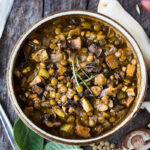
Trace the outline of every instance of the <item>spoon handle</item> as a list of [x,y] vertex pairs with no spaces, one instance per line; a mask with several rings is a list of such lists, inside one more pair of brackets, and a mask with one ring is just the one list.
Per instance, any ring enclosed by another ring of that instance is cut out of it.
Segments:
[[13,135],[13,131],[12,126],[3,108],[1,104],[0,105],[0,118],[4,127],[6,133],[12,146],[14,150],[19,150],[19,149],[14,139]]

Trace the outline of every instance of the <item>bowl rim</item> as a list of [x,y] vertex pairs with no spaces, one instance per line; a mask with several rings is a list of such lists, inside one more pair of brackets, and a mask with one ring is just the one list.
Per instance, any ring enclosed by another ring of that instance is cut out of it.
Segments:
[[[147,83],[147,77],[146,66],[143,57],[142,52],[138,44],[131,34],[121,25],[118,22],[111,18],[102,14],[96,12],[84,10],[67,10],[65,11],[59,11],[51,14],[41,19],[29,27],[21,36],[18,40],[13,49],[11,53],[7,67],[7,73],[6,77],[8,93],[12,104],[15,110],[22,121],[32,130],[36,133],[45,138],[53,141],[65,144],[76,145],[85,145],[97,142],[115,133],[121,129],[123,127],[135,116],[137,111],[138,111],[143,100],[145,95]],[[29,119],[27,117],[23,112],[18,103],[14,93],[12,80],[13,82],[13,71],[15,60],[19,51],[20,47],[29,34],[31,34],[35,29],[48,21],[49,21],[55,18],[64,16],[68,16],[69,15],[81,15],[90,16],[98,19],[103,20],[113,26],[125,36],[130,42],[133,47],[133,48],[137,50],[136,55],[138,56],[139,62],[139,63],[142,67],[142,70],[140,66],[141,77],[141,81],[140,82],[142,87],[140,93],[138,100],[135,107],[128,117],[127,117],[118,125],[113,128],[107,132],[97,137],[95,137],[88,139],[67,139],[53,135],[47,132],[40,128],[36,125]]]

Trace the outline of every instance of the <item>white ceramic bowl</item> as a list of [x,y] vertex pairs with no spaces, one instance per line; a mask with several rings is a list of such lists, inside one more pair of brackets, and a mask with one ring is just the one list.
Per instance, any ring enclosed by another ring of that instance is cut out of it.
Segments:
[[[76,10],[70,10],[72,11],[67,11],[59,12],[52,14],[42,19],[30,27],[20,38],[16,44],[11,54],[8,65],[7,72],[7,82],[8,92],[13,106],[19,116],[26,125],[38,134],[47,139],[66,144],[79,145],[86,145],[88,144],[97,142],[106,137],[111,135],[123,127],[133,118],[140,107],[141,103],[144,98],[147,82],[147,77],[145,64],[139,47],[137,43],[127,30],[123,28],[120,24],[110,18],[107,17],[101,14],[93,12]],[[16,59],[21,46],[26,39],[32,32],[33,31],[43,24],[55,18],[65,16],[67,15],[74,15],[78,16],[79,15],[83,15],[93,17],[97,19],[99,19],[109,24],[115,28],[122,33],[132,46],[134,50],[134,54],[137,56],[139,64],[138,69],[138,86],[137,97],[134,102],[134,103],[129,111],[127,115],[122,122],[119,123],[119,124],[103,134],[97,137],[95,137],[88,139],[67,139],[55,136],[43,130],[30,121],[27,117],[23,112],[18,103],[16,97],[14,93],[13,80],[13,70]]]

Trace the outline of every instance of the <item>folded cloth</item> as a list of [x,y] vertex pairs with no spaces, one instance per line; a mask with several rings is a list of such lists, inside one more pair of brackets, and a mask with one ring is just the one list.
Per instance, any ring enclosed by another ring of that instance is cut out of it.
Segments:
[[1,38],[5,25],[9,14],[13,4],[14,0],[0,0],[0,38]]
[[143,29],[137,21],[131,16],[126,12],[117,0],[100,0],[98,7],[98,12],[107,16],[115,20],[121,24],[125,29],[127,29],[137,42],[139,45],[143,54],[144,59],[147,66],[148,72],[150,76],[150,41],[148,37]]

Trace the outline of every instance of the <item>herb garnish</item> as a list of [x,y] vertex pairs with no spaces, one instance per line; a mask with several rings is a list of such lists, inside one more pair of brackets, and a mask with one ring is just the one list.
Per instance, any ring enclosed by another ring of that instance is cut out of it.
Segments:
[[79,86],[79,82],[78,82],[76,74],[74,64],[72,60],[72,64],[73,76],[78,86]]
[[[82,85],[83,84],[84,84],[91,94],[94,96],[93,93],[90,88],[87,84],[86,82],[90,81],[91,80],[97,76],[98,75],[91,76],[89,79],[89,77],[85,71],[83,71],[85,70],[81,68],[78,60],[78,57],[76,57],[76,62],[79,68],[76,72],[75,69],[74,61],[72,59],[72,68],[73,76],[78,86]],[[84,80],[80,75],[78,72],[80,69],[84,74],[87,78],[88,76],[88,79]],[[78,77],[81,81],[79,84],[78,79]]]
[[[97,74],[93,76],[92,76],[89,78],[83,81],[86,82],[87,82],[91,80],[97,76]],[[85,83],[82,82],[79,83],[80,85]]]

